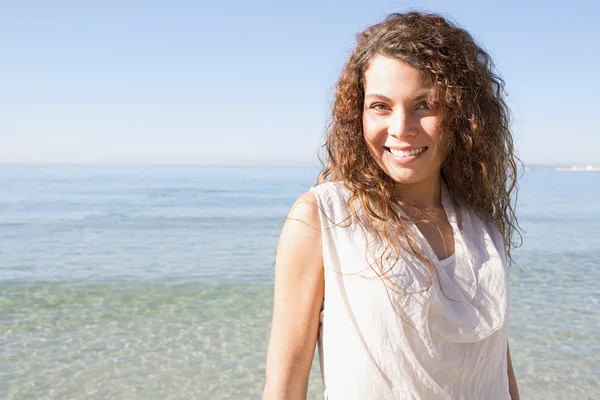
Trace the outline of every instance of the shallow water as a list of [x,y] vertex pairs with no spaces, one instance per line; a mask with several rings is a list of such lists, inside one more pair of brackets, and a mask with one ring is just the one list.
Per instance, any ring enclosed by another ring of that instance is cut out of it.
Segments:
[[[73,398],[158,399],[260,399],[271,312],[274,251],[283,220],[295,198],[313,184],[316,169],[303,168],[113,167],[48,167],[0,166],[0,360],[0,391],[5,399]],[[600,399],[600,313],[598,284],[600,277],[600,174],[529,171],[521,181],[519,216],[524,230],[524,245],[513,253],[522,270],[512,269],[511,349],[523,399]],[[319,398],[322,386],[316,364],[311,377],[309,399]]]

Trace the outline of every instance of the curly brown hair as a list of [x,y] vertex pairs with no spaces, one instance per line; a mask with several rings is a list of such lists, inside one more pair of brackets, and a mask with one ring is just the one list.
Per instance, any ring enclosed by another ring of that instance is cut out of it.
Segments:
[[384,56],[401,61],[418,70],[431,89],[430,105],[438,117],[444,160],[441,173],[451,195],[473,209],[483,219],[492,221],[504,237],[506,257],[512,266],[511,248],[519,245],[521,238],[515,212],[517,179],[520,162],[514,153],[509,111],[505,101],[504,81],[494,72],[495,68],[490,56],[477,44],[469,33],[439,15],[409,12],[391,14],[383,22],[369,27],[358,35],[358,43],[346,64],[336,88],[332,122],[325,138],[326,158],[317,182],[342,181],[350,191],[349,209],[363,228],[373,231],[387,246],[379,260],[388,259],[403,250],[409,251],[428,266],[430,277],[428,288],[437,272],[409,235],[405,221],[396,212],[395,205],[402,204],[402,199],[396,196],[398,184],[385,173],[370,154],[363,134],[364,76],[370,62],[375,56]]

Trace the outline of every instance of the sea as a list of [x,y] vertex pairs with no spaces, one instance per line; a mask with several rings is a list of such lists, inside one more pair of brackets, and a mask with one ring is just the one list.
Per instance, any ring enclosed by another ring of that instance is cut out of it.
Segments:
[[[260,399],[265,380],[265,362],[272,311],[275,251],[281,227],[294,200],[314,184],[319,167],[88,166],[0,165],[0,398],[8,400],[49,399]],[[541,171],[526,171],[521,178],[517,212],[523,231],[523,245],[513,251],[518,267],[511,268],[511,313],[509,327],[511,351],[522,399],[600,399],[600,173]],[[323,388],[317,362],[311,372],[308,399],[322,399]]]

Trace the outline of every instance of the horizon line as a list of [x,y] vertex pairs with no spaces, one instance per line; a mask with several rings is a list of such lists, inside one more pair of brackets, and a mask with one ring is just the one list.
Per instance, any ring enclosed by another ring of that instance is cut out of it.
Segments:
[[118,167],[257,167],[261,168],[268,167],[280,167],[299,168],[322,167],[322,164],[204,164],[182,163],[110,163],[96,162],[92,163],[70,162],[10,162],[0,161],[0,166],[72,166],[91,167],[95,166]]
[[[322,167],[323,165],[318,163],[302,164],[209,164],[177,163],[134,163],[118,162],[114,163],[94,162],[90,163],[72,162],[20,162],[0,161],[0,166],[66,166],[83,167],[87,166],[91,167],[95,166],[118,167],[208,167],[254,167],[259,168],[272,167],[295,168],[305,168]],[[583,166],[594,165],[587,163],[572,164],[570,163],[529,163],[523,162],[524,167],[562,167]]]

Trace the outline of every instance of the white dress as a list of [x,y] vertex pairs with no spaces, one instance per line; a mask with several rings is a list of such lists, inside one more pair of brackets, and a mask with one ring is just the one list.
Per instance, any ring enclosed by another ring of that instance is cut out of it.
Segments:
[[452,204],[445,186],[442,190],[442,203],[454,232],[455,250],[451,271],[442,268],[433,251],[416,226],[410,226],[421,251],[437,264],[440,280],[435,280],[428,290],[416,294],[402,295],[391,289],[401,288],[415,293],[425,288],[429,275],[425,267],[406,253],[388,274],[388,281],[379,279],[367,263],[379,248],[372,234],[364,232],[356,223],[335,225],[348,217],[347,201],[350,193],[342,184],[329,182],[311,188],[321,210],[321,218],[325,284],[324,306],[319,330],[318,345],[326,398],[330,400],[443,399],[510,400],[507,371],[508,281],[502,234],[489,222],[484,222],[468,209]]

